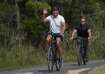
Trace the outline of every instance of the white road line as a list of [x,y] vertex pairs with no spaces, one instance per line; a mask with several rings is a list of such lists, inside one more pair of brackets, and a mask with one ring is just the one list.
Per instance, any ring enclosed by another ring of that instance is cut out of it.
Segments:
[[69,70],[67,73],[68,74],[80,74],[78,73],[91,69],[89,68],[85,68],[83,69]]
[[25,73],[18,73],[21,74],[35,74],[32,72],[27,72]]

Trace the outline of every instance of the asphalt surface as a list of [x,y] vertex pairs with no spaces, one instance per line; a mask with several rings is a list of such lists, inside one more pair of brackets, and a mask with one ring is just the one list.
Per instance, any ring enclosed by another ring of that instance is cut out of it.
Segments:
[[[26,68],[22,69],[12,70],[4,71],[0,72],[0,74],[85,74],[91,70],[95,67],[105,65],[105,61],[104,60],[102,61],[92,61],[90,62],[86,65],[79,66],[76,64],[64,64],[63,69],[59,72],[55,71],[51,73],[48,72],[47,66],[43,67],[45,66],[38,68],[34,67],[36,68]],[[77,71],[78,71],[80,72],[78,73],[73,73]]]

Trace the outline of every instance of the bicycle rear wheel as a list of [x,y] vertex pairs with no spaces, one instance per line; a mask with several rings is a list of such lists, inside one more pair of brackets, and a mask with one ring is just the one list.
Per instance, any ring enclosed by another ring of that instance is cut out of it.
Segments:
[[56,60],[56,69],[57,71],[61,71],[63,64],[63,59],[59,58]]
[[63,59],[61,58],[59,50],[55,49],[57,50],[56,53],[56,62],[55,63],[57,72],[58,71],[60,71],[63,66]]

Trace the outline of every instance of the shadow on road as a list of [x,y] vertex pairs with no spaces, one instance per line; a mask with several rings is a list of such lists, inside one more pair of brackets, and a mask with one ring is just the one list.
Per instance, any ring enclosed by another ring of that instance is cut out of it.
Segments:
[[47,73],[49,73],[47,69],[42,69],[44,70],[38,70],[38,72],[46,74]]

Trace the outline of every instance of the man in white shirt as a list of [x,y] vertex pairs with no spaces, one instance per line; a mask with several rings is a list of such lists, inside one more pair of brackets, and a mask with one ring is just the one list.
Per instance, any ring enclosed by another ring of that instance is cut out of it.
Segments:
[[48,11],[44,10],[43,15],[43,21],[46,22],[44,23],[49,22],[50,28],[49,35],[48,33],[47,39],[48,45],[50,45],[52,37],[52,34],[55,36],[57,44],[57,46],[59,50],[61,58],[62,58],[63,54],[63,50],[61,46],[61,44],[63,36],[65,29],[65,21],[64,17],[59,14],[59,10],[57,7],[53,8],[52,13],[52,14],[46,17],[47,12]]

